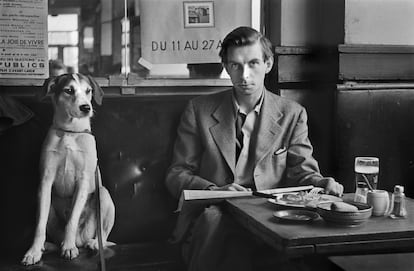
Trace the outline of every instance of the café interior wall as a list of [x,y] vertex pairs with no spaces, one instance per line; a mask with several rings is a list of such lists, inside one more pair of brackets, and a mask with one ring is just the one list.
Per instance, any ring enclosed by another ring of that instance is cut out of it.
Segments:
[[276,46],[335,46],[343,42],[344,22],[344,0],[269,0],[267,13],[272,15],[268,19],[268,26],[269,36],[272,42]]
[[[406,125],[397,125],[395,119],[402,118],[404,123],[412,123],[408,107],[411,103],[411,90],[397,92],[389,86],[395,84],[398,89],[404,88],[404,80],[414,80],[412,65],[408,63],[412,59],[413,29],[406,26],[414,24],[414,2],[407,0],[369,0],[365,1],[351,0],[318,1],[306,0],[271,0],[269,4],[270,21],[267,28],[271,39],[276,48],[276,86],[281,89],[281,96],[293,97],[308,106],[310,127],[309,131],[311,139],[315,144],[315,155],[321,162],[322,173],[326,174],[331,172],[344,185],[347,192],[354,191],[353,170],[353,160],[356,155],[364,155],[379,156],[383,161],[379,187],[391,191],[396,183],[406,185],[407,195],[413,195],[414,191],[410,181],[414,177],[411,157],[414,150],[410,147],[403,147],[407,142],[406,134],[412,134],[411,128]],[[359,90],[357,96],[355,90],[346,86],[369,83],[373,84],[372,88]],[[388,132],[381,128],[384,123],[392,126]],[[375,118],[359,118],[358,115],[375,116]],[[399,142],[392,146],[384,142]],[[376,131],[375,140],[369,140]],[[315,129],[314,124],[319,125],[321,129]],[[318,132],[327,133],[321,136]],[[368,58],[371,62],[363,62]]]
[[414,45],[414,28],[410,26],[414,25],[414,1],[410,0],[366,0],[362,1],[356,0],[345,0],[345,43],[348,44],[402,45]]
[[276,89],[280,89],[280,95],[298,101],[306,107],[309,116],[309,135],[314,148],[314,155],[318,161],[322,173],[331,176],[335,176],[335,165],[333,153],[334,147],[334,111],[336,84],[338,80],[337,73],[338,62],[337,45],[343,42],[343,34],[344,0],[338,0],[269,0],[267,8],[268,19],[266,29],[270,39],[275,47],[275,61],[272,85]]
[[273,16],[269,17],[270,36],[274,44],[279,46],[320,46],[346,44],[405,45],[414,45],[414,29],[408,26],[414,25],[414,2],[410,0],[367,0],[363,1],[357,0],[269,0],[269,11]]
[[352,0],[345,0],[344,43],[340,48],[339,73],[342,84],[338,84],[336,113],[337,117],[336,130],[336,154],[337,174],[343,179],[352,179],[353,157],[358,156],[376,156],[380,158],[379,188],[392,191],[394,186],[398,184],[405,186],[406,195],[413,197],[414,191],[412,179],[414,178],[413,163],[414,149],[411,142],[413,137],[412,124],[414,120],[412,112],[413,98],[413,87],[412,83],[414,79],[413,61],[414,30],[408,25],[414,25],[414,2],[410,0],[368,0],[364,1]]
[[335,146],[336,176],[346,184],[346,190],[354,189],[353,183],[348,181],[353,180],[354,156],[375,156],[380,158],[380,168],[378,182],[378,188],[392,192],[395,185],[404,185],[406,196],[414,197],[414,148],[413,140],[414,136],[414,84],[392,83],[376,84],[340,85],[337,93],[335,113],[336,117],[335,128]]

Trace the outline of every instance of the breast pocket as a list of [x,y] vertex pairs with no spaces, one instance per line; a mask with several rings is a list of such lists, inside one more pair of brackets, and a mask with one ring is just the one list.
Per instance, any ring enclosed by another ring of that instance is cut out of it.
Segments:
[[272,157],[272,162],[274,169],[280,173],[284,171],[286,167],[287,153],[287,149],[285,146],[274,151]]

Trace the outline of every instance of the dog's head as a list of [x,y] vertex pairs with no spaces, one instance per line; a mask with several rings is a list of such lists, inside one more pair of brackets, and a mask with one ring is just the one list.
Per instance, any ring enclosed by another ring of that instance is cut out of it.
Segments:
[[102,105],[103,91],[94,79],[90,76],[77,73],[73,74],[65,74],[52,78],[47,79],[44,84],[42,93],[39,98],[44,98],[46,95],[51,94],[53,103],[56,108],[62,108],[70,116],[75,118],[88,117],[93,116],[92,98],[98,105]]

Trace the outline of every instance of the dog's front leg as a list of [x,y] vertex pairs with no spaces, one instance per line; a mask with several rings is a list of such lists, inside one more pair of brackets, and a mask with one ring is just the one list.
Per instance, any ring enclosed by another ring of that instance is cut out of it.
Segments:
[[89,191],[88,183],[84,175],[77,183],[76,191],[74,197],[73,201],[72,212],[65,229],[65,233],[64,238],[61,245],[61,253],[63,257],[67,259],[71,259],[76,258],[79,254],[78,248],[76,246],[76,235],[78,228],[80,217],[85,206],[88,196],[88,189]]
[[51,202],[51,192],[54,176],[44,176],[40,185],[38,195],[39,201],[37,222],[37,226],[35,231],[34,240],[32,245],[29,249],[24,256],[22,260],[22,264],[27,265],[31,265],[36,263],[40,261],[44,249],[44,245],[46,238],[46,230],[47,222],[49,214]]

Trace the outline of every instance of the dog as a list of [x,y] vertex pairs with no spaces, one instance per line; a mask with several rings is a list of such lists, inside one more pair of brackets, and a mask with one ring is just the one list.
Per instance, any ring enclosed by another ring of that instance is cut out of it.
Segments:
[[[78,247],[85,247],[94,250],[99,250],[97,220],[97,198],[99,198],[102,226],[102,242],[104,247],[114,244],[107,239],[115,221],[115,206],[107,189],[103,187],[97,161],[97,153],[95,139],[91,132],[91,118],[94,112],[92,102],[93,98],[98,105],[102,104],[103,91],[92,77],[79,74],[64,74],[52,79],[46,80],[41,97],[51,94],[54,110],[53,123],[48,132],[42,148],[40,163],[41,180],[38,193],[38,209],[37,224],[32,245],[22,259],[22,264],[31,265],[40,261],[46,241],[46,236],[61,249],[61,256],[67,259],[75,259],[79,254]],[[95,186],[96,178],[98,178],[99,189]],[[99,191],[99,197],[95,194]]]

